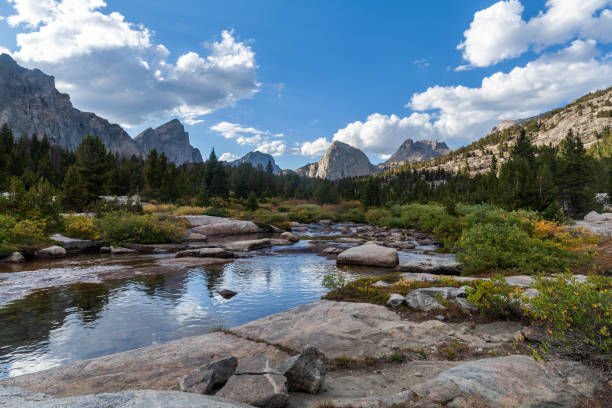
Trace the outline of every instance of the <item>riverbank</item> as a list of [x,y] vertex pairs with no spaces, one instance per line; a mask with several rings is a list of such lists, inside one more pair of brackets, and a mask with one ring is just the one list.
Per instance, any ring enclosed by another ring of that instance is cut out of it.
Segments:
[[[319,301],[220,332],[186,338],[127,352],[102,357],[1,381],[0,385],[17,387],[58,397],[136,390],[178,390],[181,377],[220,358],[234,355],[238,360],[238,367],[247,366],[254,360],[263,360],[270,371],[280,371],[282,364],[293,354],[298,353],[308,345],[313,345],[326,355],[330,369],[320,394],[290,393],[289,407],[350,406],[391,406],[391,400],[401,393],[408,406],[439,406],[469,407],[471,402],[480,401],[486,406],[530,406],[535,403],[570,407],[574,403],[596,401],[606,390],[605,378],[601,373],[575,362],[563,361],[537,362],[530,357],[518,355],[514,348],[521,338],[520,323],[500,322],[482,324],[450,323],[433,320],[414,322],[403,320],[399,314],[382,306],[360,303]],[[464,345],[460,354],[450,357],[449,350]],[[453,375],[469,380],[463,383],[454,383]]]

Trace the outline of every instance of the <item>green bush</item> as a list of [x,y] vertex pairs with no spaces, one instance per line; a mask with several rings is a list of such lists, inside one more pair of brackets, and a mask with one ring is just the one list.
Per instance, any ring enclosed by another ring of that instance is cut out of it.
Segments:
[[95,227],[97,234],[102,241],[109,242],[114,245],[123,245],[131,243],[149,244],[162,243],[170,243],[178,241],[184,233],[187,227],[184,220],[164,216],[148,215],[138,215],[123,213],[109,213],[95,220]]
[[46,220],[34,219],[27,219],[19,220],[15,217],[7,215],[0,215],[0,257],[6,256],[13,252],[20,250],[31,250],[36,249],[43,245],[51,242],[45,233],[47,225]]
[[530,300],[529,314],[539,324],[547,329],[556,348],[569,354],[589,355],[598,354],[608,354],[612,352],[612,278],[603,276],[590,276],[586,282],[582,283],[578,281],[570,274],[563,274],[554,279],[539,278],[534,286],[540,292],[535,298]]
[[467,300],[477,306],[482,313],[495,318],[515,318],[521,316],[520,301],[521,297],[521,293],[514,288],[509,287],[507,283],[503,277],[499,275],[490,280],[481,280],[473,287],[466,287]]
[[317,205],[311,204],[307,205],[302,205],[294,207],[289,213],[289,220],[304,223],[313,223],[319,220],[324,219],[334,219],[336,218],[332,213],[324,211]]

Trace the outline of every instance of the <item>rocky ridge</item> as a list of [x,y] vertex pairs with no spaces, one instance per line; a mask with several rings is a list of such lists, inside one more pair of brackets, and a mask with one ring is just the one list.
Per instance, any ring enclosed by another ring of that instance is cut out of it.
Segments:
[[453,172],[459,172],[468,168],[471,175],[489,171],[493,156],[497,158],[499,164],[507,161],[512,147],[523,128],[531,137],[534,144],[539,146],[548,145],[556,146],[564,139],[570,129],[580,137],[585,147],[589,148],[597,144],[602,133],[607,128],[612,127],[612,115],[605,113],[612,112],[612,88],[588,94],[562,108],[528,119],[512,120],[503,121],[488,134],[479,140],[469,145],[453,151],[441,157],[431,159],[417,167],[429,170],[437,170],[442,169]]
[[189,135],[185,130],[183,125],[178,119],[174,119],[169,122],[155,129],[150,128],[137,135],[134,140],[141,150],[144,155],[148,155],[155,148],[159,154],[164,153],[169,161],[173,162],[179,165],[188,162],[203,162],[200,150],[190,145]]
[[112,152],[128,157],[135,155],[142,155],[140,149],[128,134],[117,124],[112,124],[92,113],[83,112],[73,107],[69,95],[60,93],[56,88],[54,78],[45,74],[37,69],[31,70],[21,67],[8,54],[1,54],[0,59],[0,123],[8,125],[17,139],[25,135],[29,137],[35,134],[40,138],[47,135],[51,143],[59,145],[70,150],[75,150],[86,135],[97,135]]

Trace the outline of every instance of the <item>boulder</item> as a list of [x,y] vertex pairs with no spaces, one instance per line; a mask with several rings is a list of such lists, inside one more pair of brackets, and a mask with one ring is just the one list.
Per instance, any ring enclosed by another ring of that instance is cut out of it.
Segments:
[[222,248],[198,248],[196,249],[190,249],[178,252],[174,256],[178,258],[183,257],[191,257],[214,258],[233,258],[235,254]]
[[453,299],[453,301],[464,313],[469,314],[478,312],[478,306],[475,304],[470,302],[466,299],[461,297],[456,297],[458,298]]
[[424,293],[416,290],[409,293],[405,298],[406,304],[410,307],[417,310],[428,312],[436,310],[445,309],[435,298]]
[[256,224],[250,221],[235,220],[219,217],[202,215],[200,216],[186,216],[182,218],[186,219],[193,227],[190,232],[210,236],[223,235],[232,235],[249,234],[262,232],[262,229]]
[[602,222],[607,220],[606,216],[600,214],[595,211],[591,211],[584,217],[584,221],[591,222]]
[[226,384],[216,395],[219,397],[248,404],[256,407],[269,408],[279,408],[283,407],[287,404],[289,397],[286,378],[280,374],[269,373],[265,374],[252,374],[232,375]]
[[101,247],[103,245],[100,243],[95,241],[78,239],[67,237],[60,234],[55,234],[50,237],[51,239],[60,243],[60,245],[68,251],[82,251],[93,250]]
[[604,213],[602,214],[601,215],[608,221],[612,221],[612,213]]
[[195,242],[203,242],[207,241],[208,237],[205,235],[193,232],[189,232],[191,233],[186,233],[183,238],[184,241]]
[[319,225],[327,227],[332,225],[333,223],[333,221],[328,219],[321,219],[323,220],[319,220],[318,223]]
[[37,251],[36,254],[38,257],[47,258],[58,258],[65,257],[67,252],[64,248],[55,245],[50,247],[42,249]]
[[314,394],[318,393],[324,381],[327,369],[325,357],[316,347],[307,344],[302,353],[289,359],[280,370],[287,379],[287,386],[290,391],[302,391]]
[[515,276],[509,276],[504,278],[509,286],[516,286],[520,288],[529,288],[534,282],[535,284],[535,280],[533,277],[526,275],[519,275]]
[[387,305],[391,306],[392,307],[398,307],[402,305],[406,300],[407,299],[403,296],[398,294],[391,294],[388,301],[387,300]]
[[360,246],[348,249],[339,254],[337,260],[337,265],[359,265],[374,266],[392,268],[396,266],[399,262],[398,252],[394,249],[375,245],[362,245]]
[[460,266],[454,256],[444,255],[421,257],[416,259],[401,263],[397,268],[398,270],[403,271],[417,273],[442,274],[450,274],[452,275],[460,273]]
[[592,396],[597,387],[590,370],[578,363],[562,362],[542,363],[528,356],[514,355],[513,356],[482,359],[465,363],[445,371],[432,380],[417,385],[411,388],[419,397],[426,398],[434,403],[457,408],[465,408],[477,406],[506,408],[523,407],[576,407],[577,399]]
[[104,246],[100,248],[100,253],[110,253],[111,251],[111,247],[107,246]]
[[389,287],[393,286],[393,285],[382,280],[380,280],[376,282],[371,286],[376,287]]
[[297,236],[292,233],[287,231],[288,232],[283,232],[280,236],[281,239],[287,240],[294,243],[299,241],[300,240]]
[[523,298],[531,299],[534,298],[539,295],[539,291],[537,289],[529,288],[530,289],[526,289],[523,293]]
[[430,287],[426,288],[422,288],[416,289],[412,292],[418,292],[423,293],[432,297],[440,296],[445,299],[457,297],[464,297],[466,293],[465,288],[445,287]]
[[137,251],[130,249],[122,247],[116,247],[112,246],[111,245],[110,250],[111,255],[123,255],[136,253]]
[[226,299],[229,299],[237,295],[239,293],[228,289],[223,289],[218,291],[217,292],[217,293]]
[[179,384],[181,391],[202,394],[211,394],[214,390],[223,386],[235,372],[238,362],[237,358],[232,356],[220,359],[215,361],[210,364],[200,367],[180,379]]
[[265,238],[265,239],[238,241],[232,242],[225,244],[225,248],[229,251],[233,251],[244,252],[262,249],[264,248],[268,248],[272,245],[270,239]]
[[13,252],[12,254],[4,258],[0,259],[0,263],[14,263],[12,264],[19,263],[24,263],[25,261],[25,257],[19,252]]

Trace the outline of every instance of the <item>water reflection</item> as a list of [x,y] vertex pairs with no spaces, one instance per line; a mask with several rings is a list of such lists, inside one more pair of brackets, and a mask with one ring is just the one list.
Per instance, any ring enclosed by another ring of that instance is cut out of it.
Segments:
[[[337,271],[334,262],[312,254],[280,254],[239,260],[223,266],[208,268],[195,268],[185,272],[176,272],[94,283],[71,285],[42,290],[0,308],[0,377],[12,376],[40,370],[57,365],[163,342],[191,335],[203,334],[216,327],[231,327],[318,299],[326,290],[320,285],[324,274]],[[240,293],[235,297],[227,301],[215,292],[223,287]]]

